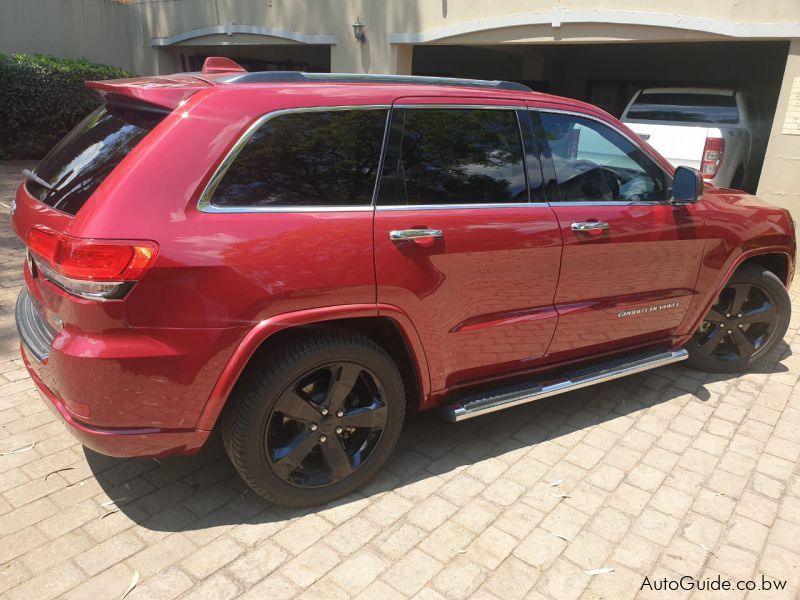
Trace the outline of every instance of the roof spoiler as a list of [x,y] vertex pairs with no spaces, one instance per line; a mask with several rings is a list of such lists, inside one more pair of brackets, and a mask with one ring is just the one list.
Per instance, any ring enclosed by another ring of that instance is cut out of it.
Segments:
[[84,84],[99,96],[104,103],[109,104],[124,98],[129,102],[136,102],[157,107],[168,112],[173,110],[182,102],[197,92],[209,87],[213,84],[199,77],[183,74],[176,75],[144,77],[99,81],[88,81]]

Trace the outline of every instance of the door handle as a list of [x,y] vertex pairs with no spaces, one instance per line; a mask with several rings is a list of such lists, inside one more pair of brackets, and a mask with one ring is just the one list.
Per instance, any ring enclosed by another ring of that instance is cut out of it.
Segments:
[[610,228],[609,224],[605,222],[595,221],[586,221],[582,222],[573,222],[571,226],[572,231],[581,232],[599,232],[605,230],[609,230]]
[[412,240],[422,240],[434,238],[442,238],[443,234],[442,230],[434,229],[409,229],[405,230],[392,230],[389,234],[390,239],[394,241]]

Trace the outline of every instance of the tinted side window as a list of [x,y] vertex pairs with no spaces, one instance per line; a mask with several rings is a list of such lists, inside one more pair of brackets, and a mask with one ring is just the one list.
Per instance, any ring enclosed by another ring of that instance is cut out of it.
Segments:
[[393,110],[392,127],[380,188],[379,205],[466,204],[528,202],[522,144],[515,111],[508,109],[441,109],[414,108]]
[[371,204],[388,110],[349,109],[345,110],[310,111],[282,114],[269,119],[253,134],[225,173],[214,191],[211,201],[213,205],[226,207],[315,206],[350,206]]
[[570,115],[541,112],[541,118],[555,168],[560,201],[667,201],[670,195],[669,184],[666,174],[635,145],[611,128],[592,120]]

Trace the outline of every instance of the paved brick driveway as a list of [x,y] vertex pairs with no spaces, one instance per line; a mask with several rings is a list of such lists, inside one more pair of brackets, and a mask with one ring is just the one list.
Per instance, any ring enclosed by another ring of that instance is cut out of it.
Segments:
[[[20,164],[0,164],[0,416],[0,453],[35,445],[31,450],[0,456],[0,596],[11,598],[120,598],[138,571],[140,581],[128,598],[275,598],[302,597],[429,598],[578,598],[687,597],[691,592],[640,593],[642,581],[685,576],[761,581],[761,576],[789,581],[785,592],[752,593],[746,597],[795,598],[800,587],[800,478],[797,467],[800,450],[800,339],[794,322],[784,347],[756,373],[740,377],[711,377],[677,365],[457,425],[444,424],[433,414],[409,420],[397,454],[380,477],[361,493],[335,505],[312,511],[276,510],[249,493],[224,456],[217,439],[194,458],[118,460],[96,455],[75,443],[40,400],[18,357],[12,308],[21,282],[22,247],[8,227],[7,212]],[[746,593],[714,592],[710,598],[744,597]],[[589,576],[584,571],[613,566],[613,572]]]

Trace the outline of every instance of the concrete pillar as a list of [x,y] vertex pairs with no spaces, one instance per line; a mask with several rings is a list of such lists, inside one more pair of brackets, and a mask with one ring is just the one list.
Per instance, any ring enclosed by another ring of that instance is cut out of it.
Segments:
[[800,38],[791,41],[777,106],[757,192],[760,197],[775,204],[790,209],[796,221],[800,222]]

